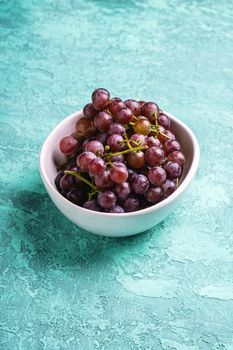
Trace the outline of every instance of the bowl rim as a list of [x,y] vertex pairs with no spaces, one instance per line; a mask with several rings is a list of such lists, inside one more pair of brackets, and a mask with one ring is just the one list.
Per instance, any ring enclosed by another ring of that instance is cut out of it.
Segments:
[[190,128],[183,122],[171,114],[165,111],[162,111],[168,116],[176,123],[184,128],[189,135],[191,140],[193,144],[193,159],[190,167],[183,181],[179,187],[168,197],[162,201],[151,206],[150,207],[132,212],[122,213],[110,213],[94,211],[84,208],[75,204],[71,202],[60,194],[56,188],[52,185],[47,175],[44,164],[46,147],[49,140],[56,132],[61,126],[65,122],[69,122],[69,120],[73,120],[74,117],[79,117],[83,112],[81,109],[80,111],[73,113],[65,118],[55,126],[46,138],[41,148],[39,159],[39,169],[42,180],[49,186],[50,190],[63,201],[64,205],[70,206],[70,207],[87,214],[87,213],[96,215],[102,217],[127,217],[146,214],[156,211],[174,202],[186,189],[190,183],[195,174],[197,170],[200,158],[200,150],[198,142],[196,137]]

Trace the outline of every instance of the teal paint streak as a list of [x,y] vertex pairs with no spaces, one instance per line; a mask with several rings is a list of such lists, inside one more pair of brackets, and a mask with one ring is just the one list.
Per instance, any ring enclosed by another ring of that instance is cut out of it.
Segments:
[[[0,205],[0,349],[7,350],[93,349],[174,350],[231,350],[233,342],[232,291],[233,280],[232,259],[232,200],[233,194],[232,175],[233,81],[232,54],[233,28],[233,3],[226,1],[126,1],[21,1],[0,1],[0,158],[1,162]],[[129,98],[155,100],[165,109],[179,117],[193,129],[199,140],[201,148],[201,164],[196,179],[177,210],[159,226],[141,235],[124,239],[111,239],[94,236],[77,228],[58,212],[48,197],[41,183],[37,169],[38,155],[42,142],[51,129],[64,117],[87,103],[92,90],[100,85],[109,88],[113,95]]]

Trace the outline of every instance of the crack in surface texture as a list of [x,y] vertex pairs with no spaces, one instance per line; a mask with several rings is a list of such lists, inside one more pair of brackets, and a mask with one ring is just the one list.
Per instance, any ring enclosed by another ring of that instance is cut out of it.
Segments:
[[[0,211],[0,350],[9,350],[229,350],[233,350],[233,305],[232,232],[233,184],[232,180],[233,84],[233,5],[232,1],[139,0],[117,1],[95,0],[26,1],[2,0],[0,4]],[[92,90],[101,86],[108,88],[116,97],[153,100],[189,125],[198,137],[201,149],[201,164],[195,180],[178,208],[159,226],[138,236],[125,239],[112,239],[94,236],[76,227],[58,212],[48,197],[38,175],[38,154],[43,141],[51,129],[67,115],[82,108],[89,101]]]

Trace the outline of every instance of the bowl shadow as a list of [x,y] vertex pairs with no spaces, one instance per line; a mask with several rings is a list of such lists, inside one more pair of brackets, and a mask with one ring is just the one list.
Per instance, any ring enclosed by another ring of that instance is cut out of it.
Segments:
[[121,254],[128,250],[133,246],[142,245],[150,239],[152,235],[156,235],[157,229],[161,230],[162,223],[154,228],[133,236],[116,238],[95,235],[78,227],[68,220],[54,205],[42,186],[36,184],[37,191],[40,188],[40,192],[26,191],[20,191],[12,196],[12,201],[14,206],[18,213],[13,219],[12,226],[19,229],[14,229],[14,237],[20,241],[20,251],[28,261],[29,266],[37,271],[55,267],[58,268],[63,268],[67,266],[74,266],[87,269],[101,263],[105,260],[110,260],[107,251],[111,251],[111,254]]

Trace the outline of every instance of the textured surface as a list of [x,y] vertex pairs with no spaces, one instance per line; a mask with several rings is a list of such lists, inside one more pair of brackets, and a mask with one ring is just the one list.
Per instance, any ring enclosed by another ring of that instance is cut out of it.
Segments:
[[[233,88],[233,1],[202,1],[136,0],[120,1],[68,0],[54,1],[0,0],[0,158],[1,164],[0,205],[0,350],[8,350],[101,349],[116,350],[233,350],[233,289],[232,212],[233,184],[232,180]],[[179,117],[193,129],[199,139],[202,157],[198,174],[183,202],[172,215],[156,228],[138,236],[126,239],[109,239],[94,236],[77,228],[58,212],[46,194],[39,177],[37,167],[39,149],[46,135],[63,117],[78,109],[88,101],[91,91],[97,86],[106,86],[114,95],[157,100],[162,107]]]

